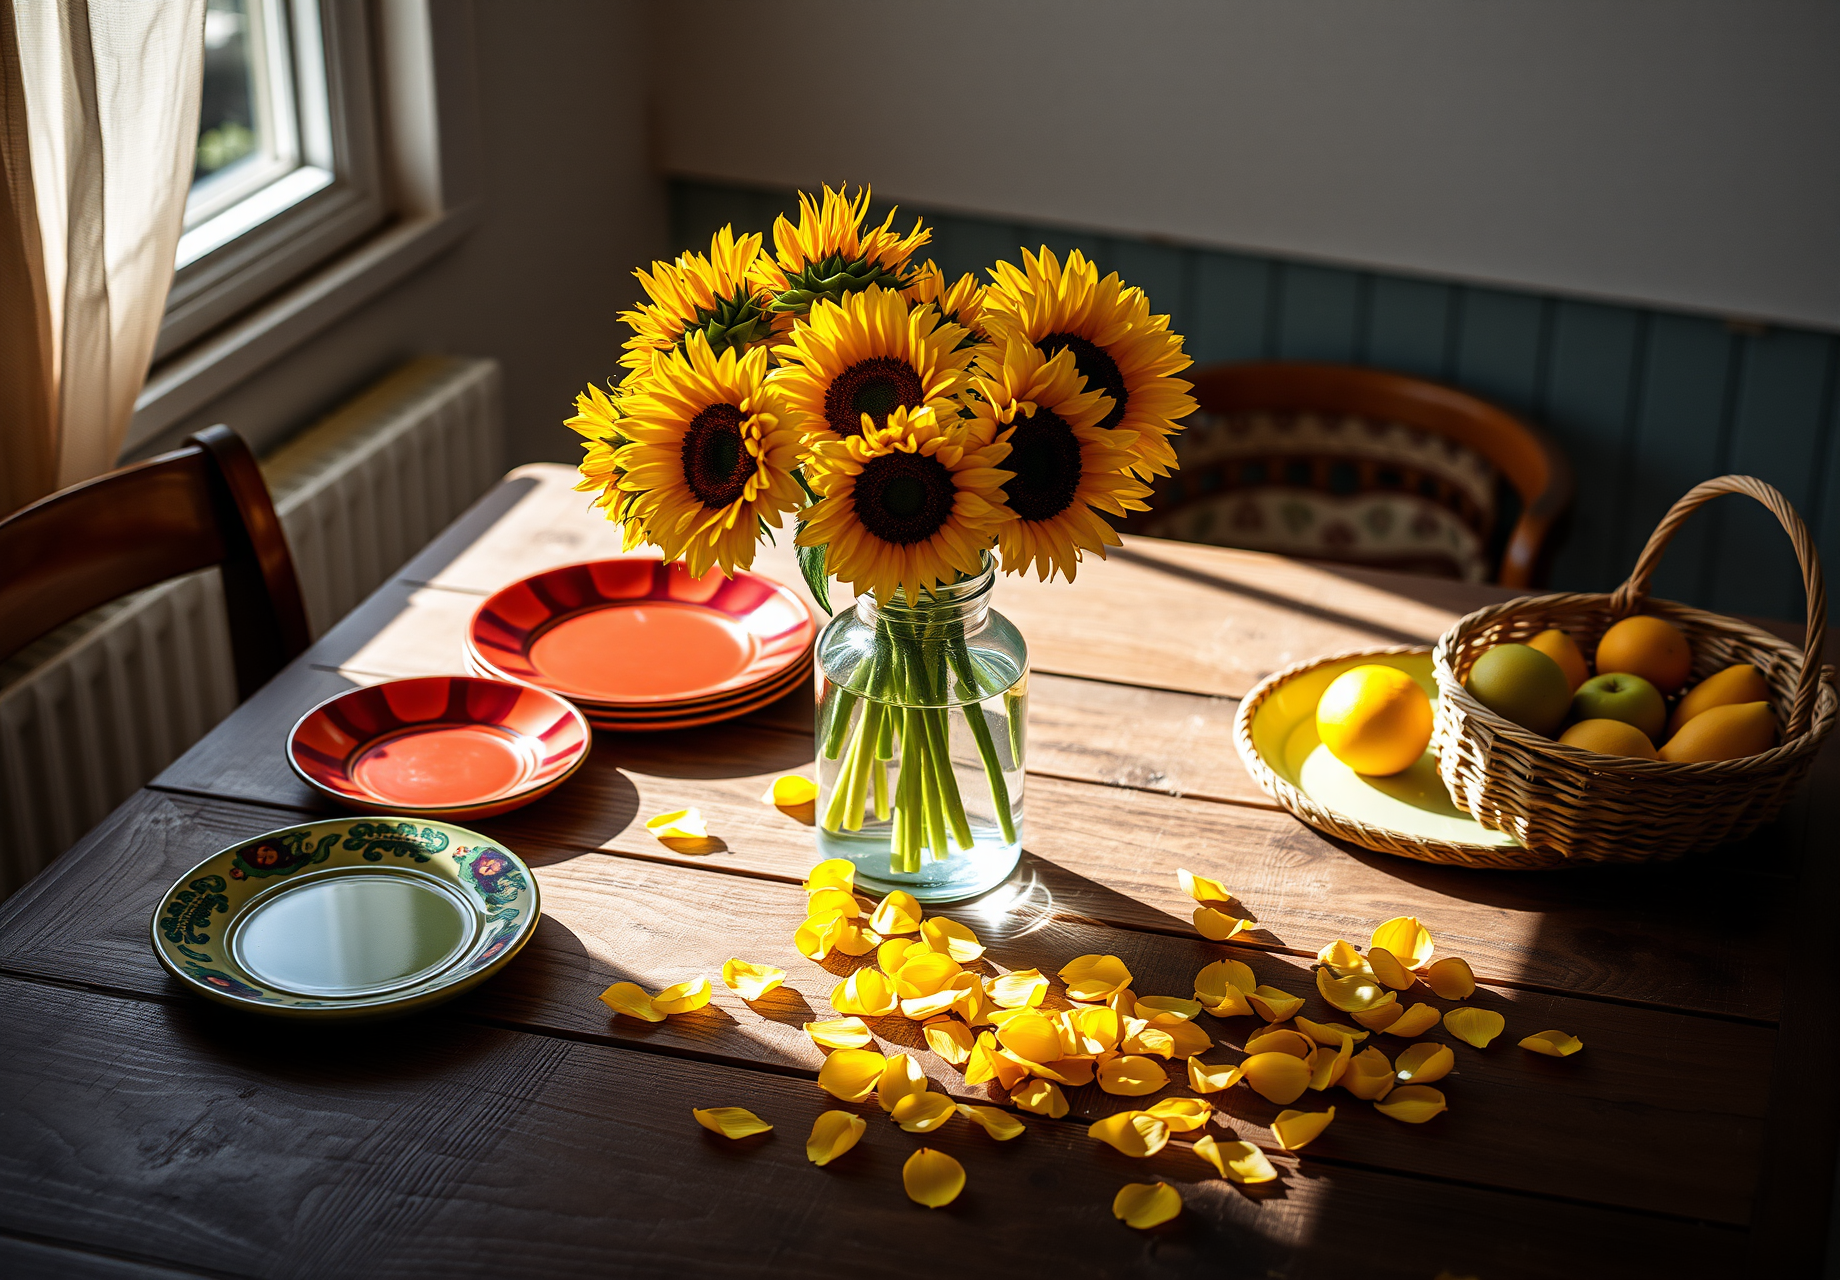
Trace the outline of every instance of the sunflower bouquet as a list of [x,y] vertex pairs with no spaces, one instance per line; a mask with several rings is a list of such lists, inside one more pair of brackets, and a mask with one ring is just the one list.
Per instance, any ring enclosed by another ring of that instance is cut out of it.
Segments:
[[1022,637],[987,606],[993,569],[1073,579],[1082,556],[1119,544],[1111,520],[1145,508],[1149,481],[1177,466],[1170,438],[1195,404],[1175,374],[1190,363],[1164,315],[1151,315],[1146,296],[1072,251],[1063,261],[1046,248],[953,281],[918,254],[932,234],[919,220],[906,232],[866,221],[869,193],[800,195],[798,222],[777,218],[770,254],[761,235],[717,231],[708,248],[636,273],[648,299],[619,317],[630,327],[618,383],[585,390],[568,425],[586,437],[581,483],[633,546],[651,543],[698,575],[749,567],[758,544],[793,516],[800,571],[827,611],[832,577],[851,584],[857,604],[827,627],[818,649],[827,684],[818,724],[820,842],[829,856],[849,856],[865,878],[933,899],[976,893],[1008,875],[1020,853],[1027,663]]

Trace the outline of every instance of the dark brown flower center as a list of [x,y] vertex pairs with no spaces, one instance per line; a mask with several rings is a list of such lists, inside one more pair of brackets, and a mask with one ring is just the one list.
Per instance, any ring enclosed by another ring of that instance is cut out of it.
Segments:
[[1016,474],[1004,486],[1010,508],[1023,520],[1040,521],[1059,515],[1072,504],[1082,475],[1081,444],[1067,423],[1053,411],[1039,410],[1026,419],[1019,415],[1009,438],[1011,453],[998,465]]
[[896,544],[909,544],[927,540],[945,524],[952,512],[956,489],[948,469],[934,457],[896,452],[867,460],[855,481],[853,499],[855,515],[864,528],[883,541]]
[[693,418],[684,435],[681,450],[684,478],[691,492],[707,507],[724,507],[741,498],[754,467],[740,434],[741,412],[735,405],[721,403],[708,406]]
[[832,431],[843,437],[861,435],[861,415],[868,413],[878,429],[885,427],[889,413],[897,407],[918,408],[924,401],[924,390],[918,375],[909,363],[896,357],[882,356],[862,360],[846,369],[833,380],[825,399],[825,416]]
[[1112,398],[1114,406],[1098,426],[1103,429],[1115,429],[1124,417],[1129,396],[1123,377],[1116,363],[1105,350],[1083,337],[1065,332],[1046,336],[1034,345],[1050,360],[1061,348],[1072,351],[1077,369],[1085,379],[1086,390],[1100,390]]

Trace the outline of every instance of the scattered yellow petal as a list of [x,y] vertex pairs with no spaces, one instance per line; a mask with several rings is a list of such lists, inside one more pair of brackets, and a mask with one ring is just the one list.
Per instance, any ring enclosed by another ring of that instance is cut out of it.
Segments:
[[1173,1037],[1164,1029],[1150,1026],[1145,1020],[1138,1018],[1125,1019],[1125,1027],[1118,1046],[1123,1053],[1161,1056],[1167,1059],[1174,1056],[1175,1044]]
[[895,977],[895,987],[898,995],[904,999],[933,994],[946,989],[962,971],[959,965],[949,957],[941,953],[929,952],[908,959]]
[[850,1016],[826,1021],[817,1021],[805,1024],[804,1029],[813,1042],[823,1048],[836,1049],[863,1048],[874,1042],[870,1030],[860,1017]]
[[1439,1024],[1440,1012],[1433,1006],[1422,1002],[1416,1003],[1382,1028],[1385,1033],[1403,1038],[1413,1038]]
[[1115,1196],[1112,1207],[1113,1215],[1133,1228],[1141,1230],[1153,1228],[1173,1219],[1182,1211],[1181,1195],[1166,1183],[1160,1181],[1152,1184],[1138,1183],[1126,1184]]
[[1201,1062],[1198,1057],[1190,1057],[1187,1062],[1189,1087],[1197,1093],[1208,1093],[1220,1091],[1230,1087],[1244,1077],[1240,1066],[1229,1064],[1209,1064]]
[[1428,1084],[1441,1079],[1453,1069],[1456,1058],[1449,1046],[1434,1042],[1420,1042],[1404,1050],[1395,1061],[1395,1077],[1400,1084]]
[[770,965],[757,965],[734,958],[725,962],[721,974],[724,984],[747,1001],[757,1001],[781,985],[787,975],[784,970]]
[[643,825],[660,840],[697,840],[706,839],[708,834],[705,821],[697,807],[664,813],[650,819]]
[[1382,947],[1377,947],[1370,950],[1367,956],[1369,966],[1373,974],[1381,983],[1395,990],[1405,990],[1413,984],[1415,977],[1390,951]]
[[1293,1020],[1297,1029],[1321,1045],[1336,1047],[1344,1038],[1358,1044],[1366,1039],[1369,1032],[1337,1023],[1322,1023],[1299,1016]]
[[1376,1108],[1391,1118],[1413,1124],[1423,1123],[1448,1109],[1443,1092],[1427,1086],[1409,1085],[1392,1090],[1383,1100],[1375,1101]]
[[1196,930],[1204,937],[1211,941],[1222,942],[1229,940],[1249,927],[1252,922],[1205,906],[1197,906],[1192,916]]
[[1032,1074],[1033,1068],[1037,1065],[999,1046],[992,1050],[991,1061],[998,1084],[1006,1090],[1012,1090]]
[[820,862],[812,868],[802,886],[808,894],[820,889],[834,887],[849,891],[853,889],[854,865],[846,859],[834,858]]
[[693,1109],[693,1116],[702,1127],[732,1140],[770,1131],[773,1127],[745,1108],[735,1107],[719,1107],[706,1109]]
[[1079,1001],[1094,1002],[1102,1001],[1130,984],[1133,979],[1125,963],[1116,956],[1092,954],[1079,957],[1070,962],[1059,971],[1059,975],[1066,985],[1069,998]]
[[1094,1076],[1094,1059],[1087,1057],[1063,1057],[1050,1064],[1037,1063],[1018,1058],[1033,1075],[1067,1087],[1078,1087],[1091,1083]]
[[1324,1000],[1338,1010],[1351,1013],[1364,1012],[1397,1000],[1396,994],[1386,989],[1373,977],[1356,973],[1337,978],[1326,968],[1317,968],[1316,973],[1316,985]]
[[1026,1126],[1008,1111],[992,1106],[959,1104],[957,1109],[961,1114],[981,1127],[993,1138],[999,1141],[1008,1141],[1026,1132]]
[[930,995],[905,999],[900,1002],[900,1011],[907,1018],[918,1021],[923,1021],[948,1012],[957,1006],[964,992],[955,987],[948,987]]
[[974,1043],[974,1038],[970,1029],[961,1023],[949,1018],[940,1018],[926,1024],[923,1028],[923,1034],[930,1049],[949,1065],[960,1066],[966,1062]]
[[878,966],[892,979],[908,960],[930,950],[922,940],[894,937],[879,945],[877,957]]
[[860,1116],[840,1110],[826,1110],[815,1121],[806,1146],[808,1160],[822,1167],[854,1147],[866,1131],[866,1123]]
[[998,1047],[993,1034],[985,1031],[977,1037],[964,1068],[964,1080],[967,1085],[983,1084],[997,1078],[995,1067]]
[[1322,1046],[1313,1050],[1308,1060],[1310,1071],[1310,1089],[1317,1091],[1323,1091],[1339,1083],[1347,1071],[1353,1044],[1351,1040],[1343,1039],[1334,1049]]
[[1248,994],[1255,990],[1258,984],[1252,969],[1243,962],[1229,959],[1212,962],[1201,969],[1194,979],[1195,998],[1205,1005],[1215,1004],[1233,993]]
[[1239,1065],[1248,1085],[1269,1101],[1283,1105],[1295,1101],[1308,1087],[1311,1073],[1308,1064],[1302,1059],[1287,1053],[1264,1052],[1252,1055]]
[[1171,996],[1151,996],[1135,999],[1135,1015],[1159,1026],[1168,1026],[1178,1021],[1187,1021],[1197,1016],[1204,1009],[1200,1001]]
[[999,1026],[996,1033],[999,1043],[1020,1057],[1036,1063],[1052,1062],[1063,1055],[1060,1039],[1054,1023],[1037,1011],[1024,1009],[1017,1011],[1020,1016],[1009,1017]]
[[1207,1031],[1191,1022],[1185,1022],[1162,1029],[1171,1040],[1169,1056],[1188,1058],[1207,1051],[1213,1047],[1214,1041]]
[[1254,1009],[1247,994],[1235,988],[1230,987],[1217,1001],[1203,1001],[1203,1007],[1205,1011],[1218,1018],[1246,1016],[1254,1016]]
[[1205,1136],[1195,1142],[1193,1149],[1196,1154],[1215,1167],[1222,1176],[1239,1183],[1260,1183],[1276,1180],[1277,1172],[1263,1152],[1251,1143],[1235,1140],[1220,1142],[1211,1136]]
[[952,1202],[963,1189],[966,1175],[961,1164],[948,1154],[923,1147],[915,1151],[904,1164],[902,1174],[903,1184],[909,1198],[929,1208],[940,1208]]
[[1280,1146],[1286,1150],[1296,1150],[1306,1145],[1323,1132],[1334,1118],[1335,1108],[1331,1106],[1324,1112],[1307,1112],[1292,1110],[1281,1111],[1271,1124],[1272,1131]]
[[1350,1016],[1358,1023],[1372,1031],[1385,1031],[1402,1018],[1403,1012],[1395,997],[1371,1009],[1352,1012]]
[[986,991],[982,982],[975,982],[960,993],[952,1009],[971,1027],[990,1024],[997,1008]]
[[985,948],[971,929],[960,922],[943,917],[935,916],[924,921],[921,927],[922,938],[933,951],[946,954],[959,963],[969,963],[983,955]]
[[833,911],[848,919],[854,919],[862,915],[861,906],[852,892],[840,888],[828,887],[811,892],[808,897],[807,918],[812,919],[827,915]]
[[884,1111],[892,1112],[899,1101],[907,1097],[928,1092],[928,1080],[921,1066],[910,1054],[901,1053],[886,1059],[883,1070],[877,1082],[877,1101]]
[[1163,1120],[1144,1111],[1125,1111],[1092,1123],[1088,1128],[1091,1136],[1112,1146],[1127,1156],[1143,1158],[1154,1154],[1165,1146],[1169,1137],[1169,1128]]
[[1503,1016],[1499,1012],[1471,1007],[1453,1009],[1444,1015],[1443,1024],[1448,1031],[1459,1039],[1479,1049],[1483,1049],[1504,1030],[1505,1024]]
[[1321,964],[1331,969],[1337,977],[1352,973],[1372,974],[1372,970],[1367,961],[1355,947],[1344,939],[1336,939],[1319,950],[1317,958]]
[[1034,968],[1006,973],[987,982],[984,988],[996,1005],[1006,1008],[1036,1007],[1041,1004],[1049,985],[1049,979]]
[[668,1015],[680,1014],[702,1008],[708,1004],[712,994],[711,985],[705,977],[670,985],[652,997],[652,1005],[658,1012]]
[[906,1132],[920,1133],[929,1132],[939,1127],[956,1112],[956,1106],[951,1099],[940,1093],[926,1092],[906,1096],[900,1099],[891,1110],[891,1118]]
[[1425,983],[1440,997],[1449,1000],[1460,1000],[1468,998],[1474,992],[1476,985],[1472,971],[1466,960],[1453,956],[1436,961],[1427,968],[1424,974]]
[[1234,895],[1218,880],[1195,874],[1184,868],[1179,868],[1177,872],[1178,880],[1182,890],[1198,902],[1230,902]]
[[1028,1078],[1011,1095],[1011,1102],[1021,1110],[1054,1118],[1061,1118],[1068,1114],[1069,1107],[1061,1090],[1054,1082],[1038,1078]]
[[817,786],[812,780],[801,775],[792,774],[776,777],[760,798],[762,802],[780,808],[795,808],[816,802]]
[[877,906],[871,916],[870,927],[883,935],[897,935],[917,932],[921,926],[923,912],[919,903],[912,895],[904,891],[896,890],[888,894]]
[[1374,948],[1384,948],[1408,968],[1421,969],[1430,961],[1435,949],[1431,934],[1416,917],[1402,916],[1386,921],[1375,929],[1370,940],[1370,951]]
[[1519,1041],[1519,1047],[1548,1056],[1562,1057],[1571,1055],[1584,1047],[1582,1041],[1567,1033],[1555,1030],[1547,1030],[1530,1035]]
[[846,920],[834,944],[834,949],[843,954],[855,957],[862,956],[875,949],[883,940],[880,934],[864,927],[861,919]]
[[850,922],[840,914],[833,913],[823,917],[808,919],[795,931],[794,944],[799,953],[815,961],[822,961],[830,952]]
[[1134,1015],[1136,996],[1127,984],[1116,990],[1102,1002],[1122,1018]]
[[650,1022],[662,1022],[667,1015],[656,1009],[650,996],[642,988],[630,982],[616,982],[600,994],[599,999],[617,1013],[641,1019]]
[[1305,1002],[1304,998],[1267,985],[1261,985],[1246,996],[1247,1001],[1258,1015],[1268,1022],[1281,1022],[1292,1016]]
[[843,1049],[832,1052],[821,1066],[818,1077],[819,1086],[832,1095],[846,1101],[862,1102],[875,1092],[887,1065],[887,1060],[881,1053],[866,1049]]
[[1146,1113],[1163,1120],[1172,1132],[1187,1132],[1203,1127],[1208,1121],[1214,1110],[1213,1104],[1198,1098],[1167,1098],[1146,1109]]
[[1100,1065],[1097,1072],[1099,1087],[1107,1093],[1126,1096],[1139,1096],[1152,1093],[1166,1086],[1168,1082],[1167,1072],[1150,1058],[1139,1055],[1121,1054]]
[[833,989],[830,1000],[834,1009],[840,1014],[876,1017],[885,1016],[895,1011],[899,1003],[892,984],[882,972],[874,968],[864,968],[856,971]]
[[1384,1097],[1396,1084],[1392,1063],[1376,1048],[1370,1047],[1360,1054],[1354,1056],[1340,1082],[1342,1086],[1359,1099],[1372,1100]]
[[1101,1005],[1072,1013],[1072,1022],[1080,1037],[1080,1052],[1099,1053],[1116,1050],[1123,1032],[1124,1019],[1113,1009]]
[[1245,1043],[1244,1050],[1248,1055],[1266,1052],[1286,1053],[1299,1058],[1309,1059],[1316,1046],[1310,1038],[1296,1031],[1273,1026],[1265,1029],[1251,1037]]

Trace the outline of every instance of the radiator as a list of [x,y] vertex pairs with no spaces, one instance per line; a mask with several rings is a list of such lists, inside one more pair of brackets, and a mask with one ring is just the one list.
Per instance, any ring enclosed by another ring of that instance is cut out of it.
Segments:
[[[99,609],[50,634],[0,666],[0,898],[12,892],[200,738],[237,705],[220,577],[211,570],[172,580]],[[407,365],[274,451],[261,462],[295,561],[314,634],[323,634],[498,479],[504,470],[498,365],[491,360],[426,358]]]

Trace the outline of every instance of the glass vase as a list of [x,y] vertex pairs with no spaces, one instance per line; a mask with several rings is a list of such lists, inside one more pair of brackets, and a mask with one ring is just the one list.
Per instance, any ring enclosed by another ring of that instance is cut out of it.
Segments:
[[819,775],[817,835],[821,856],[846,858],[856,866],[856,883],[880,894],[901,888],[926,903],[979,895],[1009,877],[1021,853],[1026,732],[1027,649],[1019,631],[989,605],[995,569],[987,556],[981,573],[909,602],[899,590],[886,602],[867,592],[831,621],[819,639],[817,658],[826,681],[816,728]]

